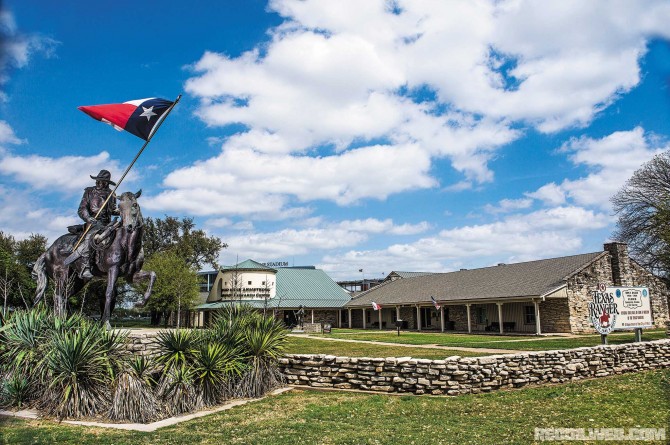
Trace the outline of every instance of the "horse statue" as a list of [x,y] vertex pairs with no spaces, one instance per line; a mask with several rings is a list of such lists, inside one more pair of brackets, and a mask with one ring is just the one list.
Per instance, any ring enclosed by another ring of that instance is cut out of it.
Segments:
[[[128,283],[145,280],[150,280],[147,289],[139,306],[144,306],[150,297],[156,277],[155,272],[142,270],[144,255],[142,246],[143,220],[140,207],[137,201],[141,194],[141,190],[136,193],[124,192],[118,199],[118,207],[121,221],[112,222],[105,230],[105,235],[109,235],[107,241],[102,240],[93,255],[93,266],[90,270],[95,278],[107,278],[104,306],[101,301],[101,323],[110,328],[109,320],[116,301],[116,284],[119,277],[123,276]],[[69,264],[65,260],[73,253],[73,249],[79,238],[78,234],[65,234],[58,238],[36,262],[32,273],[37,282],[35,297],[35,306],[43,297],[50,278],[55,281],[54,308],[57,315],[65,315],[65,305],[69,296],[78,292],[90,279],[81,278],[79,272],[84,266],[85,258],[78,258]]]

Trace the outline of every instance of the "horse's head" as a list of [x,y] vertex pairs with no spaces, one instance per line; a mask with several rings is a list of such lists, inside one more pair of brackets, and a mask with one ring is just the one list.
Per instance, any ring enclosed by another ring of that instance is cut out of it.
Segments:
[[143,220],[140,207],[136,200],[141,196],[142,191],[140,189],[137,193],[125,192],[118,197],[118,205],[123,227],[130,232],[142,226],[143,224]]

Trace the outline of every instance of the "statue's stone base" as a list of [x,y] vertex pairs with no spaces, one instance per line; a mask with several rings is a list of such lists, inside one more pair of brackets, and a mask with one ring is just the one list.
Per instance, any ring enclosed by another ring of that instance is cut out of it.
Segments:
[[322,333],[322,324],[320,323],[305,323],[304,322],[303,327],[304,332],[308,334],[313,333]]

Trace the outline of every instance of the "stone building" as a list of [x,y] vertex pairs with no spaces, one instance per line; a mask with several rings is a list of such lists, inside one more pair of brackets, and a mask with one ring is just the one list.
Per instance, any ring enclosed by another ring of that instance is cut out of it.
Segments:
[[204,302],[196,308],[198,312],[198,326],[207,326],[215,310],[229,305],[243,303],[261,310],[271,311],[289,326],[295,325],[298,310],[302,307],[304,311],[304,323],[322,324],[327,323],[334,327],[340,327],[345,321],[343,307],[351,299],[350,295],[323,271],[312,266],[292,267],[271,267],[249,259],[236,265],[224,268],[217,272],[202,272],[201,277],[203,298]]
[[[668,310],[669,292],[665,283],[629,258],[626,244],[607,243],[603,251],[570,256],[446,273],[439,273],[389,281],[358,295],[346,304],[348,319],[347,326],[357,328],[393,328],[398,318],[406,329],[472,332],[477,331],[535,333],[595,333],[589,319],[587,306],[591,298],[590,294],[600,282],[610,286],[637,286],[649,288],[654,326],[663,329],[669,319]],[[381,310],[373,310],[373,301]]]

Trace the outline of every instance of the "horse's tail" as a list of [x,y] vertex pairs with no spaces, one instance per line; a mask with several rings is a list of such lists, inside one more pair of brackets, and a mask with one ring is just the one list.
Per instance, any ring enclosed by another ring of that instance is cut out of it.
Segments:
[[48,277],[46,271],[46,251],[38,258],[33,267],[32,272],[32,276],[37,282],[37,287],[35,292],[34,305],[37,305],[43,297],[46,290],[48,281]]

